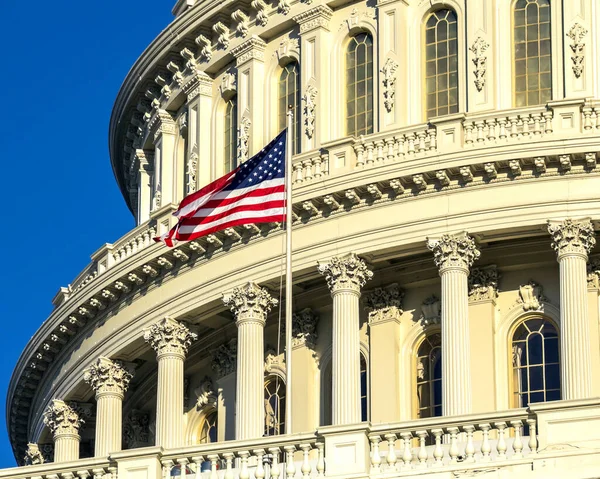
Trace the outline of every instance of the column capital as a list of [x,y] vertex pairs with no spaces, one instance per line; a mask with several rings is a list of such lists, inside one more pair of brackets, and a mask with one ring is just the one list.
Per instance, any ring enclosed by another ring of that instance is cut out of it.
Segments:
[[365,262],[354,253],[348,253],[348,254],[334,257],[328,262],[318,262],[318,269],[319,273],[325,276],[329,288],[332,294],[344,290],[350,290],[359,293],[361,288],[373,277],[373,272],[369,270]]
[[53,436],[65,435],[78,436],[79,430],[84,421],[79,416],[75,409],[63,401],[54,398],[44,413],[44,423],[50,430]]
[[170,317],[166,317],[143,331],[143,335],[144,339],[156,352],[159,358],[164,355],[172,355],[185,357],[192,342],[196,340],[198,336],[181,323]]
[[236,58],[236,68],[251,60],[255,60],[264,61],[264,52],[266,48],[266,43],[259,37],[254,35],[238,46],[231,50],[232,55]]
[[439,239],[427,238],[427,247],[433,252],[435,265],[440,269],[440,274],[449,269],[460,269],[468,272],[474,261],[480,257],[480,251],[478,250],[474,239],[469,236],[466,232],[462,232],[452,235],[446,234],[441,236]]
[[293,17],[294,21],[300,25],[300,34],[306,33],[315,29],[322,28],[329,31],[329,22],[333,14],[333,10],[325,5],[319,5]]
[[369,312],[369,325],[373,325],[390,321],[398,321],[403,312],[402,309],[402,302],[404,295],[404,291],[399,287],[397,283],[393,283],[383,288],[376,288],[365,293],[364,298],[364,303]]
[[155,114],[152,118],[149,124],[149,129],[154,132],[153,138],[155,144],[159,138],[162,134],[166,134],[175,135],[177,132],[177,126],[175,121],[171,114],[167,111],[162,109],[158,109]]
[[127,391],[130,381],[133,377],[132,372],[120,361],[114,360],[104,357],[99,357],[84,373],[84,380],[94,389],[97,398],[103,395],[115,395],[123,398],[125,392]]
[[212,89],[213,79],[209,75],[204,72],[196,71],[194,75],[183,86],[183,90],[187,97],[188,103],[200,95],[208,96],[212,97]]
[[587,259],[589,253],[596,243],[593,226],[589,218],[579,220],[567,219],[563,221],[548,221],[548,231],[552,237],[551,247],[557,252],[558,260],[565,256],[570,255],[581,256]]
[[244,322],[258,321],[264,325],[266,320],[266,315],[272,308],[278,304],[278,300],[272,297],[266,288],[262,288],[253,282],[248,282],[246,285],[234,288],[232,292],[223,294],[223,303],[233,312],[236,317],[236,323],[239,327]]

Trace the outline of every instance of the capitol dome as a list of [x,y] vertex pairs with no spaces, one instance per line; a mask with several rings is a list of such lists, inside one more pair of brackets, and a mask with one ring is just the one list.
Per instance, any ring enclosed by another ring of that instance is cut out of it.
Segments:
[[[54,310],[26,346],[15,369],[7,397],[7,425],[18,468],[0,470],[0,479],[165,479],[176,477],[221,479],[380,478],[426,476],[450,478],[482,474],[486,477],[593,477],[600,465],[600,251],[595,238],[600,225],[600,5],[594,0],[394,0],[361,1],[271,0],[209,1],[179,0],[173,9],[174,20],[144,51],[125,79],[116,99],[109,127],[109,151],[114,175],[137,226],[118,241],[105,244],[92,254],[89,266],[53,298]],[[252,157],[285,127],[289,104],[293,115],[292,332],[283,330],[283,273],[284,231],[278,222],[237,226],[169,248],[152,240],[174,227],[178,202]],[[285,334],[291,334],[291,373],[286,367]]]

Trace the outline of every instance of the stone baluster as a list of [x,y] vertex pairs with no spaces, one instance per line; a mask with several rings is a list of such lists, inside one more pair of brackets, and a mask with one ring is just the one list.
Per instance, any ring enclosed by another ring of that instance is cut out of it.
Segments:
[[271,470],[271,474],[270,474],[273,479],[278,479],[280,475],[281,472],[279,464],[279,459],[280,449],[277,447],[273,448],[269,448],[269,453],[271,454],[272,458]]
[[583,399],[591,396],[592,384],[590,329],[588,312],[587,289],[587,264],[588,254],[595,244],[593,225],[589,219],[577,220],[568,219],[562,222],[549,222],[548,229],[552,237],[552,246],[557,253],[560,272],[560,303],[561,381],[562,399]]
[[443,460],[444,452],[442,446],[442,441],[443,429],[434,429],[430,431],[434,435],[435,441],[435,445],[433,453],[434,463],[434,467],[439,467],[443,465]]
[[253,439],[262,437],[264,433],[264,399],[263,395],[264,377],[264,329],[267,313],[279,302],[270,296],[267,290],[254,283],[250,282],[243,286],[235,288],[231,293],[224,294],[223,299],[224,304],[234,313],[238,330],[237,352],[236,405],[236,439]]
[[318,456],[316,468],[317,472],[317,477],[322,479],[325,475],[325,471],[324,448],[324,444],[322,443],[318,443],[316,444],[318,451]]
[[168,316],[146,329],[143,334],[144,340],[157,352],[158,372],[156,422],[156,445],[166,448],[171,448],[183,445],[185,439],[183,433],[184,381],[184,361],[189,348],[192,342],[197,339],[197,335],[182,324],[169,317]]
[[100,357],[84,373],[84,379],[94,390],[97,403],[96,410],[95,457],[105,457],[111,453],[120,451],[122,446],[122,406],[124,395],[133,376],[130,370],[119,361],[114,361],[105,357]]
[[428,452],[426,446],[426,439],[428,435],[427,430],[421,430],[416,432],[417,437],[418,435],[419,441],[419,451],[417,456],[419,461],[419,465],[418,467],[423,469],[427,467]]
[[381,472],[381,462],[382,462],[380,453],[379,444],[381,440],[381,436],[370,436],[371,448],[371,471],[376,473]]
[[479,424],[478,426],[482,433],[481,451],[482,457],[481,462],[487,462],[491,461],[490,452],[491,454],[491,446],[489,440],[489,432],[491,428],[490,424],[484,423],[486,424]]
[[435,264],[438,266],[441,279],[441,299],[442,373],[443,382],[442,411],[445,416],[467,414],[471,412],[472,402],[470,358],[470,343],[468,313],[468,276],[471,265],[480,255],[473,239],[463,232],[455,235],[444,235],[438,239],[428,239],[427,246],[433,252]]
[[303,479],[310,479],[311,475],[311,470],[312,470],[310,462],[309,454],[311,449],[311,444],[300,444],[300,448],[302,451],[302,460],[301,471]]
[[395,434],[387,434],[384,436],[388,443],[388,451],[386,457],[386,461],[388,466],[388,470],[394,471],[397,459],[397,456],[395,452],[395,442],[397,438]]
[[53,399],[44,413],[44,423],[50,430],[53,436],[54,444],[54,462],[58,463],[72,461],[79,459],[79,451],[80,439],[79,430],[83,422],[76,411],[62,400]]
[[336,425],[357,423],[361,421],[360,394],[360,375],[359,300],[361,293],[361,288],[373,275],[363,260],[351,253],[346,255],[332,258],[329,262],[318,265],[319,272],[325,276],[333,299],[332,383],[332,423]]

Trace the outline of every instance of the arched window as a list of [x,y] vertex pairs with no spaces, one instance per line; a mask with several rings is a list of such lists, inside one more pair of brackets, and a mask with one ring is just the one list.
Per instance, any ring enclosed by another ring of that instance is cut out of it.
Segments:
[[206,416],[203,421],[201,427],[200,439],[200,443],[213,443],[217,442],[217,412],[213,411]]
[[443,9],[431,13],[426,22],[425,29],[425,72],[426,94],[426,113],[429,118],[458,112],[458,50],[457,17],[455,11],[448,9]]
[[269,436],[285,434],[285,414],[286,402],[285,398],[286,386],[284,381],[277,376],[272,376],[266,380],[264,388],[265,416],[265,435]]
[[420,345],[417,351],[416,366],[418,417],[423,418],[433,417],[442,415],[442,390],[441,337],[441,333],[434,333],[427,336]]
[[551,51],[550,28],[550,0],[517,0],[514,7],[514,70],[515,106],[520,107],[544,104],[551,100]]
[[299,108],[300,102],[300,72],[298,62],[292,61],[283,68],[279,80],[278,96],[279,126],[279,131],[287,127],[287,118],[288,106],[292,105],[294,137],[294,142],[292,148],[294,154],[300,152],[300,142],[301,138],[300,123],[300,112]]
[[556,328],[552,322],[543,318],[536,318],[523,321],[515,330],[512,339],[512,354],[514,403],[515,407],[526,407],[531,403],[560,400],[560,375],[558,334]]
[[360,396],[361,414],[361,421],[368,421],[369,419],[368,387],[368,374],[367,363],[365,357],[361,352],[360,357],[360,390],[361,398]]
[[373,133],[373,39],[369,33],[361,32],[351,37],[346,51],[346,134],[356,136]]
[[238,139],[237,124],[237,97],[234,96],[228,100],[225,106],[224,125],[224,150],[223,173],[224,174],[231,171],[237,167],[237,143]]

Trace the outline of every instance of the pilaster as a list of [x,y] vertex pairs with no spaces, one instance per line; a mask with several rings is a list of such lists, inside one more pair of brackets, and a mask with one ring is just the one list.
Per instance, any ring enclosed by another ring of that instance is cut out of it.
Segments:
[[100,357],[84,374],[84,380],[95,390],[97,405],[96,410],[95,457],[105,457],[110,453],[120,451],[122,447],[122,432],[123,428],[122,413],[122,401],[133,375],[120,361],[113,361],[105,357]]
[[267,290],[251,282],[236,288],[230,293],[223,295],[223,303],[234,313],[238,330],[236,413],[236,439],[253,439],[262,437],[264,433],[265,417],[263,389],[264,385],[264,326],[266,322],[266,316],[273,306],[277,305],[278,301],[270,296]]
[[598,55],[594,43],[595,30],[599,28],[597,14],[598,5],[592,0],[580,0],[570,5],[568,9],[563,8],[561,13],[563,25],[561,45],[563,49],[562,56],[564,63],[565,98],[586,98],[593,97],[598,94],[594,84],[594,71],[598,72]]
[[257,36],[253,36],[232,50],[232,54],[236,59],[237,74],[239,131],[238,136],[238,162],[240,163],[247,160],[259,151],[266,142],[264,131],[264,119],[265,113],[263,95],[265,78],[264,53],[267,44]]
[[197,335],[182,324],[169,317],[168,316],[146,329],[143,334],[144,340],[157,352],[158,369],[156,428],[156,445],[166,448],[178,447],[184,445],[183,428],[184,384],[184,361],[189,348],[192,342],[197,339]]
[[49,429],[52,434],[54,442],[54,462],[58,463],[72,461],[79,459],[79,450],[80,438],[79,431],[83,421],[75,410],[62,400],[53,399],[44,413],[44,423]]
[[357,423],[361,421],[360,396],[360,371],[359,300],[361,293],[361,289],[373,275],[363,260],[353,253],[335,257],[327,262],[319,262],[318,269],[325,277],[333,299],[332,366],[332,424],[336,425]]
[[496,108],[495,103],[496,77],[495,72],[497,49],[495,45],[494,28],[496,24],[494,20],[495,10],[493,2],[481,2],[477,0],[466,0],[466,8],[469,13],[466,17],[467,77],[467,89],[469,112],[489,110]]
[[149,220],[152,207],[152,183],[153,159],[153,154],[141,149],[137,149],[135,152],[135,161],[137,161],[138,167],[138,200],[137,217],[138,225]]
[[453,235],[443,235],[440,239],[427,239],[427,247],[433,252],[435,265],[439,268],[441,283],[442,376],[443,380],[442,410],[444,417],[472,413],[471,355],[468,310],[468,288],[467,279],[471,265],[481,255],[473,239],[464,232]]
[[593,227],[590,220],[588,218],[580,220],[567,219],[561,222],[549,221],[548,230],[552,238],[552,247],[557,253],[560,272],[560,304],[561,378],[562,399],[585,399],[591,397],[592,385],[591,348],[587,293],[587,266],[588,254],[596,243]]
[[153,143],[155,147],[155,157],[152,211],[159,209],[161,206],[177,202],[175,178],[176,142],[177,127],[173,118],[169,112],[159,109],[154,117],[150,127],[153,137]]
[[587,292],[589,322],[590,326],[592,377],[592,397],[600,397],[600,304],[599,300],[600,288],[600,257],[594,255],[589,258],[587,266],[587,272],[588,294]]
[[230,440],[235,440],[235,419],[236,397],[236,388],[237,378],[236,374],[237,352],[237,337],[218,347],[213,353],[212,369],[215,372],[218,395],[217,402],[218,402],[217,413],[218,417],[217,426],[218,426],[217,437],[219,441]]

